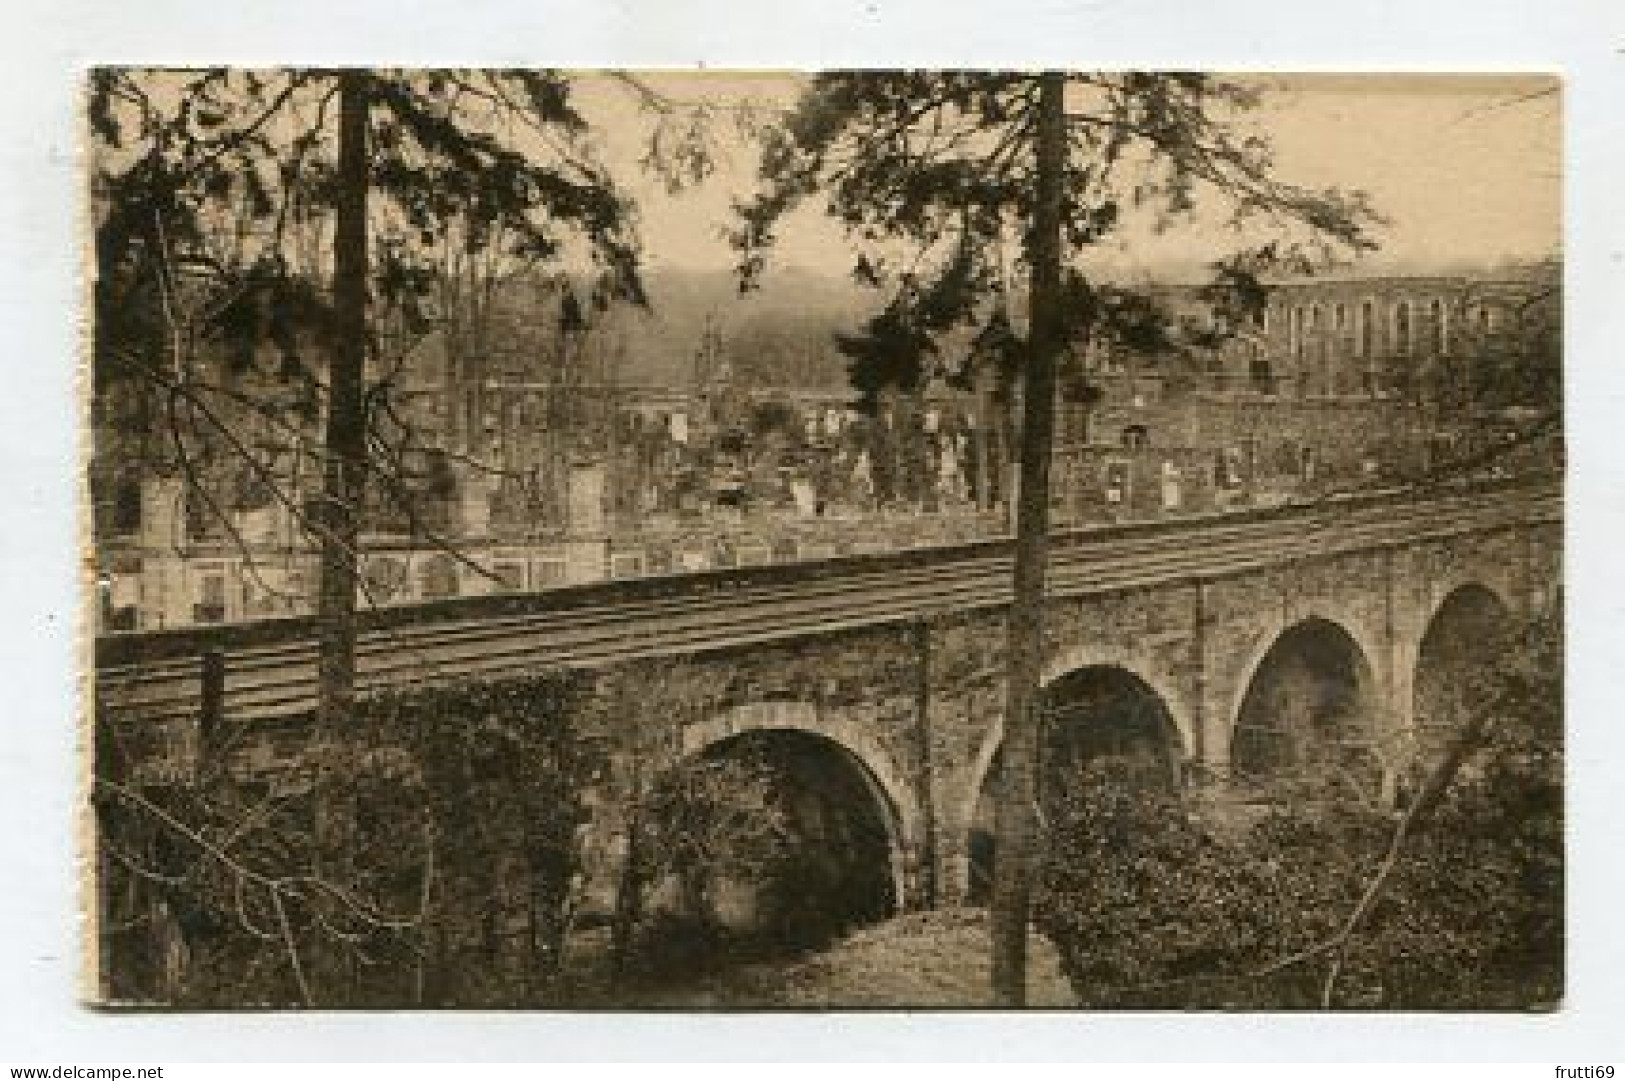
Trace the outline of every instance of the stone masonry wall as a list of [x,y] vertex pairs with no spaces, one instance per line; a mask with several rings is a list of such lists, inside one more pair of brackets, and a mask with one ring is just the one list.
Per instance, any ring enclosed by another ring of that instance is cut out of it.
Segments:
[[[1429,620],[1452,590],[1468,583],[1483,584],[1521,616],[1555,592],[1560,559],[1555,531],[1512,530],[1442,543],[1343,554],[1208,580],[1055,600],[1046,619],[1046,682],[1090,666],[1114,666],[1130,672],[1159,696],[1179,734],[1177,755],[1191,784],[1221,783],[1227,769],[1234,720],[1260,661],[1282,634],[1308,619],[1326,620],[1347,633],[1369,673],[1374,716],[1364,719],[1383,738],[1402,738],[1411,726],[1414,665]],[[690,725],[683,744],[692,751],[748,728],[797,728],[836,741],[863,766],[894,827],[894,872],[906,908],[953,901],[964,893],[971,819],[1002,736],[1004,617],[998,610],[942,614],[925,623],[843,633],[703,657],[727,688],[716,716]]]

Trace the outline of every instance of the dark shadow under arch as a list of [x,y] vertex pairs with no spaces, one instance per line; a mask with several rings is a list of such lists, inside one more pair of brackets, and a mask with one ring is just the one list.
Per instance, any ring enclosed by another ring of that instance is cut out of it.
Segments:
[[794,728],[752,729],[715,741],[697,753],[708,760],[737,756],[762,764],[774,779],[772,796],[792,824],[795,849],[780,878],[767,886],[731,884],[729,922],[776,945],[793,950],[819,944],[850,929],[883,919],[898,910],[896,863],[900,849],[898,815],[877,779],[854,753],[829,737]]
[[1359,644],[1342,626],[1316,616],[1287,627],[1277,637],[1254,669],[1234,723],[1229,760],[1233,775],[1240,783],[1259,782],[1326,769],[1339,771],[1358,764],[1363,775],[1373,762],[1369,749],[1377,735],[1377,696],[1370,664]]
[[[1073,784],[1086,767],[1107,764],[1135,784],[1161,791],[1177,791],[1181,782],[1181,741],[1168,706],[1152,687],[1132,672],[1116,665],[1091,665],[1069,673],[1049,683],[1041,698],[1044,732],[1041,744],[1040,793],[1041,802],[1061,786]],[[982,782],[967,839],[969,872],[967,899],[971,904],[985,904],[990,896],[994,859],[993,800],[1002,767],[1002,752],[994,754]]]
[[1416,737],[1424,755],[1436,754],[1465,718],[1484,705],[1483,696],[1493,692],[1497,672],[1512,644],[1513,618],[1508,606],[1493,591],[1482,585],[1470,582],[1451,591],[1436,609],[1419,644],[1412,680],[1412,703]]

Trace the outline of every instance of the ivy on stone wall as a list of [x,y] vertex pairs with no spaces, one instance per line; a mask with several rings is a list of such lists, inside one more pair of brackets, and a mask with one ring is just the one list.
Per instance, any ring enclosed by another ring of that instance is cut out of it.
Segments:
[[[110,999],[201,1008],[260,1006],[386,1007],[540,1005],[552,1001],[580,867],[577,833],[587,817],[586,793],[602,771],[602,751],[577,725],[587,681],[572,673],[545,673],[497,682],[470,681],[391,693],[360,702],[351,734],[332,748],[302,747],[300,764],[277,779],[231,769],[233,733],[205,753],[189,783],[142,784],[103,726],[98,738],[96,791],[102,954]],[[340,755],[344,768],[331,771],[345,809],[343,854],[322,857],[313,849],[315,796],[308,782],[315,754]],[[330,984],[317,983],[317,971],[340,973]]]
[[369,780],[384,781],[357,792],[357,833],[377,838],[376,858],[367,863],[368,884],[381,893],[402,878],[386,852],[415,820],[422,823],[432,864],[406,879],[420,887],[424,914],[420,946],[428,961],[427,1004],[468,1007],[546,1004],[563,962],[574,886],[581,872],[579,833],[588,820],[587,793],[606,768],[602,746],[581,730],[580,718],[591,683],[578,672],[546,672],[535,675],[489,682],[469,681],[381,696],[365,703],[358,718],[358,759],[368,755],[400,763],[398,774],[370,770]]

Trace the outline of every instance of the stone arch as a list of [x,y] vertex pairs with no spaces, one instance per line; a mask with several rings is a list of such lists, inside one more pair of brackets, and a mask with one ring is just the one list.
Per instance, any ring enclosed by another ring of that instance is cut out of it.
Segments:
[[[1143,684],[1159,698],[1167,712],[1178,742],[1175,750],[1182,763],[1188,759],[1193,742],[1193,723],[1184,698],[1169,691],[1178,685],[1172,674],[1141,658],[1126,658],[1094,645],[1084,644],[1061,651],[1048,662],[1041,678],[1041,690],[1048,688],[1069,674],[1087,669],[1109,667],[1122,669]],[[972,762],[966,784],[961,795],[957,824],[968,824],[1003,741],[1004,719],[1001,711],[994,719],[983,736]]]
[[1253,625],[1253,633],[1233,672],[1233,681],[1215,678],[1207,702],[1206,755],[1227,760],[1228,739],[1249,686],[1267,655],[1282,636],[1298,624],[1314,620],[1333,624],[1350,638],[1371,668],[1374,686],[1381,687],[1387,675],[1383,661],[1387,655],[1383,648],[1384,639],[1358,610],[1322,601],[1310,603],[1287,603],[1261,614],[1265,619]]
[[1525,570],[1527,563],[1520,544],[1514,547],[1498,545],[1451,554],[1443,548],[1419,548],[1410,554],[1405,577],[1404,602],[1396,608],[1392,682],[1392,723],[1395,730],[1411,736],[1415,733],[1414,700],[1415,660],[1430,623],[1449,596],[1465,586],[1479,586],[1494,596],[1518,623],[1529,617],[1533,601]]
[[[1176,731],[1179,752],[1182,758],[1193,744],[1192,723],[1184,696],[1173,692],[1181,685],[1175,673],[1149,656],[1139,653],[1127,656],[1094,644],[1079,644],[1057,651],[1046,664],[1041,677],[1041,689],[1047,689],[1069,675],[1090,668],[1119,668],[1141,683],[1161,700]],[[1002,716],[997,725],[1002,740]]]
[[704,754],[738,737],[755,732],[789,731],[819,738],[847,757],[874,800],[887,834],[888,859],[896,908],[905,908],[909,898],[908,879],[919,819],[918,795],[904,779],[888,751],[855,723],[829,714],[810,702],[772,700],[739,704],[723,712],[685,726],[681,735],[684,758]]
[[1486,591],[1510,614],[1519,612],[1521,607],[1517,602],[1519,592],[1512,576],[1516,558],[1497,557],[1495,553],[1475,553],[1473,558],[1455,561],[1455,565],[1431,577],[1427,583],[1419,634],[1425,630],[1451,596],[1462,589],[1472,587]]
[[[1155,707],[1142,731],[1148,735],[1154,728],[1166,765],[1169,787],[1181,786],[1190,745],[1190,720],[1181,697],[1167,693],[1176,684],[1165,673],[1157,674],[1153,665],[1137,664],[1085,645],[1054,657],[1045,669],[1040,695],[1050,695],[1084,676],[1103,675],[1108,688],[1136,694]],[[1004,719],[1001,713],[989,727],[971,765],[954,821],[948,824],[965,843],[952,877],[963,896],[972,897],[973,867],[980,858],[991,862],[991,852],[977,852],[978,810],[989,796],[986,790],[993,778],[1004,736]]]
[[[1381,673],[1375,661],[1380,655],[1357,621],[1339,619],[1318,613],[1299,613],[1290,619],[1283,618],[1260,636],[1235,688],[1229,713],[1228,745],[1224,759],[1234,777],[1259,776],[1300,765],[1313,747],[1331,747],[1361,739],[1372,744],[1386,735]],[[1281,722],[1281,712],[1302,720]]]
[[1473,693],[1486,685],[1490,669],[1509,645],[1506,636],[1514,627],[1514,612],[1504,596],[1485,583],[1470,579],[1455,586],[1431,606],[1409,659],[1410,678],[1406,689],[1413,733],[1424,750],[1438,750],[1456,719],[1451,714],[1468,704]]

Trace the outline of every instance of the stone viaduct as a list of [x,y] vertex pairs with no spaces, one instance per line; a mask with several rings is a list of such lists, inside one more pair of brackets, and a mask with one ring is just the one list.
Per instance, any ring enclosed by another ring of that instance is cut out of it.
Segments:
[[[1119,728],[1123,741],[1147,741],[1180,786],[1224,785],[1234,769],[1271,767],[1268,734],[1287,724],[1332,725],[1388,763],[1414,742],[1433,700],[1499,659],[1481,653],[1560,597],[1560,529],[1554,521],[1239,568],[1229,573],[1053,598],[1046,613],[1045,704],[1067,725]],[[748,738],[761,746],[778,740],[792,768],[807,768],[818,786],[844,767],[870,796],[873,824],[885,833],[894,906],[910,909],[963,900],[972,889],[972,838],[990,829],[989,787],[1002,737],[1004,610],[945,611],[909,621],[698,655],[727,686],[726,705],[683,725],[681,744],[687,754],[722,753]]]
[[[1556,486],[1501,492],[1491,513],[1470,496],[1457,496],[1449,513],[1425,498],[1408,502],[1403,523],[1376,528],[1332,512],[1280,517],[1271,534],[1247,550],[1222,548],[1224,522],[1161,527],[1167,555],[1141,555],[1139,573],[1113,576],[1108,565],[1063,573],[1065,562],[1052,563],[1052,593],[1046,614],[1045,706],[1090,745],[1149,749],[1177,785],[1224,786],[1236,771],[1270,769],[1273,738],[1291,724],[1334,729],[1379,751],[1411,742],[1425,724],[1432,700],[1473,675],[1472,665],[1494,665],[1495,636],[1561,601],[1561,512]],[[987,792],[1002,737],[1004,613],[988,582],[1008,580],[996,567],[962,594],[938,587],[933,600],[866,620],[835,618],[856,608],[836,599],[826,617],[795,616],[789,602],[775,602],[786,615],[749,617],[789,629],[746,633],[746,606],[717,609],[697,632],[718,636],[716,644],[664,649],[681,654],[720,687],[717,706],[698,716],[649,701],[643,716],[622,723],[679,725],[671,740],[687,754],[724,755],[747,744],[773,753],[811,792],[836,792],[860,830],[876,838],[887,908],[910,909],[965,899],[973,891],[975,838],[985,826]],[[104,704],[119,712],[118,671],[154,679],[152,665],[98,655]],[[511,669],[559,661],[539,645],[486,651]],[[902,575],[883,575],[850,596],[880,595]],[[704,609],[704,595],[681,601],[680,613]],[[756,601],[750,612],[771,613],[770,602]],[[1477,516],[1449,521],[1465,505]],[[774,568],[754,568],[765,582]]]

